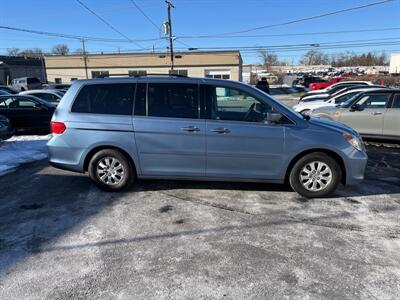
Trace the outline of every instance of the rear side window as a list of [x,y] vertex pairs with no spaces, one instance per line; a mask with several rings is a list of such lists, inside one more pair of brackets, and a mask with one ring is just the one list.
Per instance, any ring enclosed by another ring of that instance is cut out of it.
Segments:
[[169,84],[159,83],[151,84],[148,84],[148,116],[160,117],[183,118],[190,118],[197,119],[199,116],[199,92],[198,85],[194,84]]
[[71,110],[72,112],[83,113],[105,114],[126,115],[131,115],[133,108],[133,94],[135,85],[129,84],[101,84],[97,85],[88,85],[83,87],[75,100]]

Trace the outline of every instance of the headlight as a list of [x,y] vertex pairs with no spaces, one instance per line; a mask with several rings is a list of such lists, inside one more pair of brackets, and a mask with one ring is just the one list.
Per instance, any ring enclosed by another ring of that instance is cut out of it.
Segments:
[[361,140],[357,137],[347,133],[343,133],[344,140],[345,138],[353,147],[359,151],[364,151],[364,146]]

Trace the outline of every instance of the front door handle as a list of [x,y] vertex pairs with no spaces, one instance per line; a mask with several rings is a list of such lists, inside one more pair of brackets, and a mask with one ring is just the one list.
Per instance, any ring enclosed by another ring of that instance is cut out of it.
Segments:
[[181,128],[181,130],[189,132],[197,132],[201,130],[197,127],[195,126],[189,126]]
[[221,134],[229,133],[230,131],[229,129],[225,128],[214,128],[216,129],[213,129],[210,131]]
[[372,112],[372,115],[376,116],[377,115],[381,115],[384,113],[380,112]]

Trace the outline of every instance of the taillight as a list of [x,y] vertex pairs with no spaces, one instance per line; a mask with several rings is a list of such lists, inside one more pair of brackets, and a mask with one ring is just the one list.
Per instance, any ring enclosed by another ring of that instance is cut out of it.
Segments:
[[64,133],[66,129],[66,125],[62,122],[51,122],[50,125],[51,129],[51,133],[54,134],[60,134]]

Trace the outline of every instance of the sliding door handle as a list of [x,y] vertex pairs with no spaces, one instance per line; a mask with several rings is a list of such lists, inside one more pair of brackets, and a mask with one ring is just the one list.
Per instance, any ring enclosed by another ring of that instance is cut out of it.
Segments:
[[181,130],[189,132],[196,132],[200,131],[200,128],[199,128],[195,126],[189,126],[181,128]]
[[229,133],[230,131],[229,129],[225,128],[214,128],[216,129],[213,129],[210,131],[221,134]]

